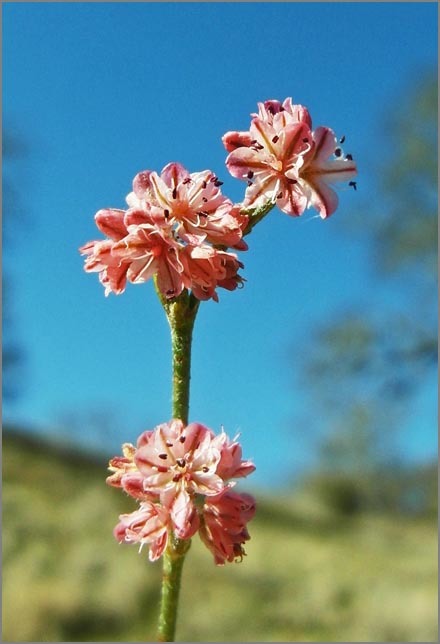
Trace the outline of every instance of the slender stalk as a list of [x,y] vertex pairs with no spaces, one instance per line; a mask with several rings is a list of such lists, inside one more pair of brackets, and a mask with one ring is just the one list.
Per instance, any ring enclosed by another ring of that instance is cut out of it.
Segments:
[[[188,424],[189,403],[192,331],[200,302],[185,290],[180,296],[171,301],[167,301],[158,291],[159,298],[165,310],[170,325],[172,350],[172,416]],[[163,556],[163,571],[161,595],[161,602],[157,638],[159,642],[174,642],[179,596],[183,565],[186,553],[190,547],[191,541],[177,539],[174,535],[170,535],[169,543],[166,551]]]

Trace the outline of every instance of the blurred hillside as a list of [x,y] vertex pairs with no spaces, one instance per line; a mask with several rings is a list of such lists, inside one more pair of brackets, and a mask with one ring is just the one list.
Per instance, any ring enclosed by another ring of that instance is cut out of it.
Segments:
[[[181,607],[177,636],[179,641],[347,641],[406,642],[437,641],[437,536],[435,515],[428,509],[422,513],[346,512],[345,505],[324,498],[321,479],[319,495],[311,484],[308,493],[293,492],[282,498],[258,498],[257,516],[250,526],[251,537],[244,562],[215,569],[211,555],[195,537],[185,565]],[[96,459],[5,430],[3,442],[3,565],[3,641],[154,641],[161,565],[148,563],[146,551],[139,555],[136,547],[117,545],[111,534],[119,513],[131,511],[132,500],[104,484],[107,463],[102,459]]]

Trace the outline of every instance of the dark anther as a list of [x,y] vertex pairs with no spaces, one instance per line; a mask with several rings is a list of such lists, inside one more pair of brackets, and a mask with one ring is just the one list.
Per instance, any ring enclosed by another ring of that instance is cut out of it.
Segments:
[[169,441],[167,441],[166,444],[167,447],[173,447],[173,443]]
[[277,196],[276,198],[279,199],[281,199],[283,195],[283,194],[281,191]]
[[166,291],[166,295],[169,297],[172,297],[173,296],[175,292],[174,289],[170,289]]
[[252,186],[253,184],[253,182],[249,180],[247,183],[248,187]]
[[348,160],[353,160],[353,158],[351,154],[347,154],[345,158]]
[[211,182],[215,183],[218,179],[215,175],[211,177],[210,182]]
[[206,473],[210,470],[209,469],[207,466],[204,466],[202,469],[203,472]]
[[306,137],[301,140],[305,143],[308,143],[309,142],[309,138]]
[[191,178],[189,177],[187,177],[182,183],[185,185],[191,182]]
[[183,444],[186,440],[186,436],[182,436],[179,438],[179,442],[181,442]]
[[208,217],[208,213],[204,211],[199,211],[197,214],[201,217]]
[[177,483],[180,480],[181,476],[180,474],[176,474],[173,478],[172,480]]
[[161,453],[163,454],[159,454],[158,457],[163,460],[166,460],[167,458],[167,454],[165,453]]
[[336,148],[334,152],[334,154],[336,157],[340,157],[342,153],[342,150],[340,148]]
[[207,188],[207,185],[206,181],[203,181],[202,184],[202,188],[205,189]]
[[345,142],[345,136],[342,136],[339,141],[341,145],[342,144]]
[[297,183],[297,180],[295,179],[287,178],[287,182],[290,184],[292,184],[292,185]]
[[160,473],[164,473],[168,471],[166,467],[160,466],[157,469],[157,471]]
[[215,181],[214,185],[217,187],[221,187],[219,186],[223,185],[223,182],[219,180],[217,180],[218,181]]
[[207,203],[206,202],[209,200],[205,197],[202,197],[203,202]]
[[357,183],[354,181],[350,181],[349,184],[350,187],[353,187],[356,192],[357,189]]
[[176,460],[177,465],[181,468],[184,468],[186,464],[186,462],[184,458],[180,458]]
[[254,172],[251,170],[249,170],[248,174],[247,172],[247,177],[248,179],[252,179],[254,175]]
[[170,213],[169,214],[169,210],[167,208],[166,210],[165,208],[164,213],[165,218],[168,218]]
[[272,142],[275,143],[279,140],[279,136],[277,135],[276,135],[272,138]]
[[177,197],[177,189],[176,186],[173,190],[172,195],[173,199],[176,199]]

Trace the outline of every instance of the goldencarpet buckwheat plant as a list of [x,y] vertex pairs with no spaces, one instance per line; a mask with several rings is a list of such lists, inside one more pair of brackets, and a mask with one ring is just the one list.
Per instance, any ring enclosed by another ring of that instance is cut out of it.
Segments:
[[248,131],[229,131],[222,138],[228,154],[226,166],[232,175],[247,182],[243,202],[235,204],[221,193],[222,183],[214,172],[207,170],[191,173],[179,163],[171,162],[159,173],[149,170],[137,174],[127,198],[128,209],[102,209],[95,216],[96,224],[107,239],[87,243],[79,251],[86,257],[84,270],[98,273],[106,295],[123,293],[128,283],[139,284],[153,278],[157,294],[166,314],[171,330],[173,381],[171,419],[141,434],[136,445],[124,443],[121,455],[110,460],[107,484],[120,488],[139,502],[138,510],[120,516],[113,535],[120,542],[138,544],[141,552],[146,545],[151,562],[163,556],[163,577],[157,641],[174,641],[182,566],[192,538],[196,533],[211,552],[216,565],[243,560],[244,544],[250,537],[246,526],[255,514],[255,501],[250,495],[233,491],[236,479],[245,477],[255,470],[254,464],[243,459],[238,437],[231,440],[224,431],[217,435],[200,422],[188,422],[192,333],[200,302],[207,299],[219,300],[218,289],[234,290],[244,283],[240,272],[244,267],[236,252],[249,250],[244,238],[275,207],[296,218],[313,206],[324,220],[336,210],[339,200],[331,184],[344,181],[356,189],[356,166],[351,155],[345,155],[332,130],[325,126],[313,130],[309,110],[288,98],[283,102],[269,100],[259,104]]

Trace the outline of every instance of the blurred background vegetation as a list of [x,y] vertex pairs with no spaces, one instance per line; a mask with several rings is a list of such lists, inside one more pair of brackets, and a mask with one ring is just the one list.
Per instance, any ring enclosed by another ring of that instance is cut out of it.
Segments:
[[[307,423],[310,446],[317,455],[315,467],[285,493],[274,498],[258,493],[258,509],[244,563],[215,569],[209,553],[195,540],[185,565],[181,614],[177,636],[182,641],[437,641],[437,465],[433,462],[413,463],[402,460],[396,447],[401,420],[408,414],[419,387],[434,374],[437,356],[436,284],[437,194],[437,79],[427,76],[401,101],[391,123],[386,123],[389,155],[377,169],[379,199],[364,207],[343,234],[364,236],[370,245],[372,270],[379,281],[406,280],[408,297],[384,307],[364,300],[364,309],[344,311],[317,329],[301,354],[301,386],[310,399]],[[25,428],[5,427],[3,437],[3,566],[3,637],[4,641],[153,641],[158,603],[160,563],[152,564],[134,548],[119,546],[110,536],[118,513],[130,511],[131,500],[103,484],[107,455],[86,455],[74,449],[26,434]],[[5,254],[4,291],[4,396],[18,396],[23,379],[18,375],[24,359],[13,314],[13,287]],[[4,232],[7,240],[13,189],[6,176]],[[24,150],[12,137],[5,139],[4,157],[8,162]]]

